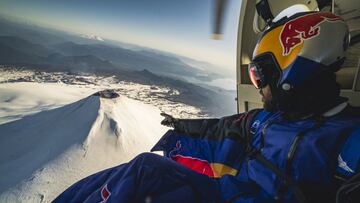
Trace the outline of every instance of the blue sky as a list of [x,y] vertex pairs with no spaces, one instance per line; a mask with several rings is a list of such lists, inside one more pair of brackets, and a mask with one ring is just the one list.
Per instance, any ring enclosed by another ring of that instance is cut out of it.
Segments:
[[33,23],[66,31],[81,34],[90,34],[99,36],[106,39],[116,40],[171,52],[187,56],[212,63],[235,71],[236,55],[236,39],[240,6],[241,1],[237,0],[229,0],[224,27],[224,33],[223,40],[217,41],[210,39],[211,35],[214,0],[57,0],[2,0],[0,3],[0,14],[26,20]]

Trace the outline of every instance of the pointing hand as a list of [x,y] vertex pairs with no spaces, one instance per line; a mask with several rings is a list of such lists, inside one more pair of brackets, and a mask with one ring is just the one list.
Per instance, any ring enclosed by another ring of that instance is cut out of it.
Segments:
[[164,118],[161,122],[162,125],[174,128],[176,123],[178,122],[178,119],[177,119],[170,115],[163,112],[160,115],[164,117]]

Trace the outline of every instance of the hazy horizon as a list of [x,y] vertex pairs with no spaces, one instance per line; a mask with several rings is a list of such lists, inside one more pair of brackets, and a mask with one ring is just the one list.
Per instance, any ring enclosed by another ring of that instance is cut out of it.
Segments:
[[42,0],[30,1],[19,0],[11,1],[5,0],[0,3],[0,14],[6,17],[17,20],[23,20],[28,23],[32,23],[39,26],[51,28],[75,34],[95,35],[104,39],[112,40],[176,54],[213,64],[219,66],[235,73],[236,57],[236,42],[239,10],[240,2],[234,0],[230,1],[228,7],[225,19],[223,40],[217,41],[211,39],[211,34],[213,14],[213,2],[203,0],[194,2],[192,1],[174,1],[170,2],[163,0],[156,0],[149,2],[143,0],[135,1],[126,0],[120,1],[107,0],[100,2],[85,0],[81,0],[74,2],[50,2]]

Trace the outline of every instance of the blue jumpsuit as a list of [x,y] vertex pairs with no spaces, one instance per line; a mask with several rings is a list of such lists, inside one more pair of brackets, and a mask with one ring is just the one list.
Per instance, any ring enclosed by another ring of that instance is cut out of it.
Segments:
[[347,179],[359,171],[360,145],[360,117],[358,109],[353,107],[348,107],[340,113],[329,117],[310,117],[306,119],[287,120],[281,112],[275,113],[270,113],[263,110],[257,110],[218,119],[207,119],[185,120],[172,131],[167,132],[154,147],[154,151],[163,151],[165,156],[148,153],[141,154],[128,163],[96,173],[74,184],[56,198],[53,202],[278,202],[297,202],[301,201],[312,202],[328,201],[333,200],[338,186],[338,179]]

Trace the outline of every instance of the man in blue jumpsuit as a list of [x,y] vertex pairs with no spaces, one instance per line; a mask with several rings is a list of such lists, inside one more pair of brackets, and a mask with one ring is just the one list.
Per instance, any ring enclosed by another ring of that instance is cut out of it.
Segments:
[[92,175],[76,183],[56,198],[54,202],[329,202],[334,201],[341,185],[359,173],[360,141],[360,109],[349,105],[346,98],[340,97],[340,88],[335,79],[335,73],[344,61],[348,43],[348,30],[344,21],[333,13],[306,12],[282,19],[264,31],[255,48],[252,62],[249,66],[249,76],[254,86],[260,90],[264,108],[218,119],[177,119],[165,114],[163,124],[175,128],[166,133],[154,147],[152,151],[163,151],[165,156],[148,153],[141,154],[128,163]]

